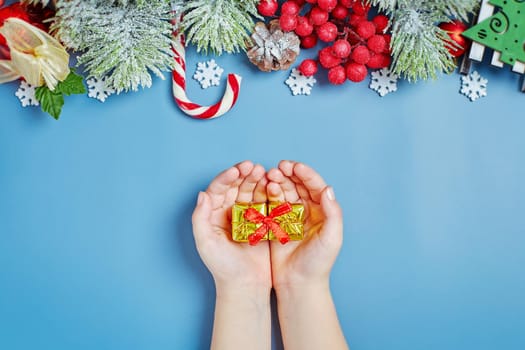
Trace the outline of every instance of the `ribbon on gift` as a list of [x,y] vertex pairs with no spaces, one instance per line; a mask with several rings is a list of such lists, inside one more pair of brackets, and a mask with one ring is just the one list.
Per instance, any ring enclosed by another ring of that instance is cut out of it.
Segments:
[[256,245],[268,232],[270,230],[274,233],[275,237],[283,244],[287,243],[290,239],[288,233],[280,226],[278,222],[274,220],[275,218],[286,214],[292,212],[293,208],[289,202],[285,202],[274,208],[267,216],[262,214],[253,208],[249,208],[245,211],[244,216],[245,219],[251,222],[262,225],[256,229],[254,233],[250,234],[248,238],[250,245]]

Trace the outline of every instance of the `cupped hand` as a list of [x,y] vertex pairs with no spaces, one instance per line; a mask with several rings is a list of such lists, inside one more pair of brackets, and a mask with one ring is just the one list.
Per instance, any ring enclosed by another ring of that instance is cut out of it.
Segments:
[[242,244],[232,241],[231,230],[231,207],[236,202],[266,202],[266,184],[265,169],[260,165],[255,165],[249,161],[244,161],[222,172],[212,181],[206,191],[199,193],[197,204],[192,217],[194,236],[198,251],[203,261],[213,275],[216,285],[237,288],[271,288],[271,272],[268,242],[262,242],[254,247],[247,244]]
[[320,175],[307,165],[291,161],[280,161],[278,168],[272,169],[268,172],[267,196],[269,201],[288,201],[292,203],[302,203],[305,208],[304,237],[303,241],[291,241],[282,246],[278,241],[272,241],[270,247],[273,288],[278,292],[280,288],[285,288],[296,285],[301,286],[313,284],[328,284],[330,272],[342,244],[343,228],[342,211],[334,196],[333,189],[327,185]]

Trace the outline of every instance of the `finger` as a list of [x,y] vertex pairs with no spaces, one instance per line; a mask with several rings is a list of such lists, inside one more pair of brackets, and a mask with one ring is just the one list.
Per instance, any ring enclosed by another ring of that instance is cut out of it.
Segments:
[[238,202],[252,202],[254,199],[254,191],[259,181],[264,177],[265,173],[265,169],[260,165],[255,165],[250,174],[244,179],[240,185],[236,200]]
[[204,192],[199,192],[196,206],[192,215],[192,221],[194,237],[197,244],[204,239],[209,227],[210,223],[210,218],[212,210],[210,197],[208,193]]
[[295,183],[288,177],[284,175],[280,169],[271,169],[267,175],[269,180],[278,184],[279,184],[284,194],[284,200],[291,202],[297,202],[299,199],[299,195],[297,191]]
[[266,188],[268,183],[268,181],[264,175],[258,182],[254,190],[253,195],[253,202],[258,203],[268,202],[267,201],[267,192]]
[[273,202],[283,202],[284,200],[284,193],[282,190],[280,185],[274,182],[270,181],[267,186],[267,195],[268,201]]
[[338,203],[335,199],[333,188],[328,186],[321,192],[321,206],[325,219],[320,235],[320,239],[333,246],[339,247],[342,243],[343,227],[343,220],[342,211]]
[[233,166],[238,169],[239,175],[237,179],[231,184],[230,188],[225,195],[222,207],[228,207],[234,204],[238,197],[239,191],[240,186],[245,179],[252,171],[254,167],[253,163],[250,161],[244,161]]
[[249,175],[252,171],[254,167],[254,165],[251,161],[247,160],[245,160],[235,165],[235,167],[239,170],[240,174],[240,176],[244,178],[245,177]]
[[296,162],[294,161],[286,160],[282,160],[281,162],[280,160],[278,167],[282,172],[284,175],[289,177],[293,176],[293,168]]
[[221,173],[211,182],[206,191],[210,198],[212,207],[215,208],[220,208],[224,203],[227,194],[230,190],[233,184],[239,179],[240,173],[238,168],[234,166],[226,170]]
[[314,170],[310,167],[302,163],[296,163],[294,166],[294,173],[301,181],[306,189],[307,189],[313,201],[320,204],[321,198],[321,192],[326,188],[326,184],[322,177]]

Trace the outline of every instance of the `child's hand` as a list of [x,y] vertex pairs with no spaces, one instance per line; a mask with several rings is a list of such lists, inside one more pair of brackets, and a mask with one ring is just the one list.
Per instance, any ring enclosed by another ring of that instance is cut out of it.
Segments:
[[288,201],[292,203],[301,203],[305,206],[304,241],[291,241],[284,245],[276,241],[271,241],[271,259],[273,286],[278,294],[281,289],[292,287],[305,288],[328,285],[330,272],[341,246],[343,229],[341,209],[335,199],[332,188],[327,186],[322,178],[311,168],[301,163],[289,161],[281,161],[277,169],[270,170],[267,175],[269,182],[267,186],[267,193],[269,201]]
[[198,202],[192,218],[195,242],[201,258],[212,274],[216,283],[217,291],[235,289],[239,291],[248,289],[271,290],[271,273],[269,251],[269,245],[266,241],[254,247],[247,244],[242,244],[232,241],[231,234],[231,207],[236,202],[266,202],[266,186],[265,169],[260,165],[255,165],[249,161],[245,161],[224,171],[213,180],[206,191],[199,193]]

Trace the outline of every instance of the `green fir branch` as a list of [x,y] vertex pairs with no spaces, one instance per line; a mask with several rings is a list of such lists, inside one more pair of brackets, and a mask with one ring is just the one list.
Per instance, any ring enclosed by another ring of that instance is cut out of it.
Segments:
[[257,0],[194,0],[190,1],[185,1],[182,6],[183,19],[182,26],[187,38],[188,42],[196,45],[198,52],[203,51],[206,53],[209,51],[219,55],[224,52],[229,53],[235,53],[246,49],[246,42],[249,38],[249,34],[253,29],[253,17],[260,17],[257,12],[256,8]]
[[83,65],[89,76],[99,79],[107,76],[107,84],[118,92],[131,90],[136,91],[140,87],[150,87],[152,83],[151,73],[163,79],[162,71],[172,70],[174,63],[171,46],[173,41],[171,19],[171,9],[169,0],[58,0],[56,16],[53,20],[51,31],[69,48],[79,52],[78,64]]
[[390,16],[392,33],[391,46],[393,59],[392,69],[395,73],[405,77],[410,81],[415,81],[419,79],[435,79],[438,72],[449,72],[456,68],[455,61],[446,48],[444,41],[451,43],[447,33],[438,27],[439,23],[449,21],[453,18],[466,20],[470,14],[478,7],[478,0],[428,0],[424,1],[408,0],[368,0],[370,4],[376,6]]

